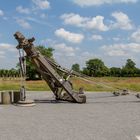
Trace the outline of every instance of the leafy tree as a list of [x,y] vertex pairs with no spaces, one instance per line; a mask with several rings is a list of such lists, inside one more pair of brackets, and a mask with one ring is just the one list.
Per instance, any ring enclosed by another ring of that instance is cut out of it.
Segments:
[[140,76],[140,69],[138,68],[136,68],[135,71],[135,75],[133,75],[137,77]]
[[121,68],[113,67],[111,68],[110,69],[110,76],[120,77],[121,75]]
[[136,67],[134,66],[136,66],[135,62],[130,59],[127,59],[127,61],[124,68],[131,69],[135,69]]
[[83,69],[82,73],[86,75],[90,75],[89,72],[90,71],[86,68],[83,68]]
[[72,66],[72,70],[77,71],[75,72],[80,72],[80,65],[76,63],[77,64],[73,64]]
[[127,61],[125,65],[122,69],[122,76],[129,77],[135,76],[136,74],[137,69],[136,66],[135,61],[134,63],[131,59],[127,59]]
[[109,73],[109,69],[105,66],[103,61],[100,59],[96,59],[98,58],[94,59],[91,59],[86,62],[87,69],[89,72],[89,76],[97,76],[95,77],[100,76],[107,76]]
[[1,69],[0,72],[0,77],[4,77],[4,69]]
[[54,49],[49,47],[50,48],[46,48],[45,46],[38,46],[36,47],[39,52],[40,50],[40,53],[44,56],[48,56],[46,57],[52,58]]
[[13,68],[9,70],[3,69],[0,70],[0,77],[18,77],[19,75],[19,71],[16,69]]

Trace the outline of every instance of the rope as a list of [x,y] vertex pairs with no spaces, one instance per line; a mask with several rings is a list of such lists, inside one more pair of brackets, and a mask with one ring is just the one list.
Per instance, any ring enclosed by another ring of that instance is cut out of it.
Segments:
[[94,82],[90,80],[86,79],[82,77],[78,77],[78,78],[83,80],[89,83],[99,85],[107,88],[114,89],[114,87],[106,85],[100,82]]
[[[61,67],[57,62],[55,62],[52,60],[48,58],[45,59],[54,67],[58,70],[62,72],[67,74],[71,74],[71,76],[76,76],[80,79],[85,81],[91,84],[94,84],[99,85],[103,87],[105,87],[109,89],[115,90],[119,90],[123,91],[123,90],[128,88],[122,88],[124,89],[113,86],[110,86],[102,82],[96,82],[92,81],[93,79],[91,81],[91,77],[86,75],[79,72],[73,71],[75,70],[70,70],[66,68]],[[136,94],[135,95],[140,93],[132,90],[128,90],[131,92]]]
[[[124,88],[124,89],[112,86],[108,86],[108,85],[101,82],[94,82],[90,80],[80,77],[78,77],[78,78],[83,80],[89,83],[103,86],[104,87],[109,88],[113,90],[119,90],[124,91],[122,90],[126,89],[128,88]],[[140,94],[140,92],[135,91],[133,90],[129,90],[130,93],[134,95],[136,95]]]

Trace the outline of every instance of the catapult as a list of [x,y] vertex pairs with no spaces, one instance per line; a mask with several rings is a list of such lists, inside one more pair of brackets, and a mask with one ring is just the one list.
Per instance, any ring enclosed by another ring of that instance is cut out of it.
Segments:
[[26,39],[23,34],[19,33],[21,32],[16,32],[14,35],[15,38],[18,42],[19,43],[17,47],[16,48],[20,50],[21,49],[25,51],[26,53],[26,57],[28,57],[35,66],[38,71],[42,76],[42,77],[47,83],[54,94],[56,99],[56,100],[60,100],[77,103],[86,103],[86,97],[81,89],[80,88],[79,92],[74,91],[72,87],[73,87],[71,82],[68,80],[72,73],[73,72],[69,71],[69,74],[65,80],[57,71],[59,69],[60,71],[65,73],[66,71],[56,64],[54,61],[50,60],[51,59],[47,57],[42,55],[35,47],[33,43],[35,39],[34,37],[30,39]]

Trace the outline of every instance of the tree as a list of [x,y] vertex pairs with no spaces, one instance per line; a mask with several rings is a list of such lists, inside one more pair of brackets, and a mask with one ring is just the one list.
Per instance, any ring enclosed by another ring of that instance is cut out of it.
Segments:
[[131,59],[127,59],[127,61],[125,65],[122,69],[122,76],[128,77],[129,76],[130,77],[135,76],[137,70],[135,62],[134,63]]
[[1,69],[0,72],[0,77],[4,77],[4,69]]
[[19,75],[19,71],[16,69],[12,68],[8,70],[4,69],[0,69],[0,77],[18,77]]
[[73,64],[72,66],[72,70],[77,71],[75,72],[80,72],[80,65],[76,63],[77,64]]
[[44,56],[48,56],[46,57],[52,58],[53,57],[53,53],[54,49],[49,47],[47,48],[44,46],[38,46],[36,47],[39,52],[40,50],[40,53]]
[[103,61],[101,59],[95,58],[97,59],[91,59],[86,62],[87,69],[86,72],[88,69],[89,76],[97,76],[95,77],[100,76],[107,76],[109,73],[109,69],[105,66]]
[[85,67],[84,66],[82,73],[86,75],[90,75],[89,72],[89,70]]
[[138,68],[136,68],[135,71],[135,75],[133,75],[137,77],[140,76],[140,69]]
[[[34,66],[29,58],[27,58],[26,63],[27,72],[26,75],[29,81],[30,80],[41,79],[41,76],[39,72],[37,71],[35,66]],[[44,46],[37,46],[36,48],[39,52],[40,50],[40,53],[44,56],[51,58],[53,57],[53,53],[54,49],[52,48],[47,48]]]
[[136,66],[135,62],[130,59],[127,59],[127,61],[125,65],[125,68],[130,69],[135,69],[136,67],[134,66]]
[[111,68],[110,69],[110,76],[120,77],[121,75],[121,68],[113,67]]

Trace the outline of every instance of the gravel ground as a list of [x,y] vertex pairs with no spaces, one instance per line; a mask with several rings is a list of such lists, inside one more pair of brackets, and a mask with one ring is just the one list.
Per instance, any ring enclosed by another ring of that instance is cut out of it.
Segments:
[[32,107],[19,107],[12,105],[0,105],[0,140],[138,140],[140,135],[140,100],[133,95],[123,96],[114,97],[111,93],[87,93],[87,104],[77,104],[65,102],[57,102],[53,101],[53,95],[48,92],[30,92],[27,97],[31,99],[36,99],[36,106]]

